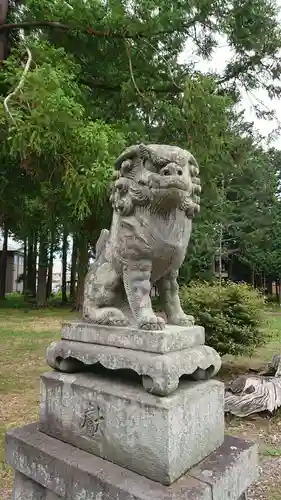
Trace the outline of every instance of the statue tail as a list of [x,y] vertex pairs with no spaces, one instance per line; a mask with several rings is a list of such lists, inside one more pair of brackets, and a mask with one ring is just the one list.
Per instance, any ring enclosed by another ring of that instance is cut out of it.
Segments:
[[103,251],[107,241],[108,240],[109,232],[107,229],[103,229],[101,232],[100,236],[96,244],[96,258],[97,260]]

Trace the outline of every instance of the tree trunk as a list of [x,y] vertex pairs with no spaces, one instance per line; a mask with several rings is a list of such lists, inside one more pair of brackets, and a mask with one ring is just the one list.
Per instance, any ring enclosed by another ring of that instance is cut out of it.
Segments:
[[255,272],[253,268],[252,271],[252,286],[255,287]]
[[4,235],[2,251],[0,262],[0,300],[1,300],[5,299],[6,289],[6,280],[7,264],[8,244],[8,231],[7,227],[4,226]]
[[264,273],[262,279],[262,284],[263,292],[265,295],[266,285],[266,277]]
[[232,280],[233,282],[233,268],[234,258],[233,254],[232,254],[229,261],[228,266],[228,279]]
[[75,296],[76,282],[77,260],[77,253],[78,253],[76,236],[74,234],[73,236],[73,243],[71,261],[71,268],[70,287],[70,299],[74,300]]
[[32,292],[34,297],[36,297],[37,283],[37,266],[38,246],[38,235],[39,234],[35,233],[34,238],[33,250],[32,259]]
[[262,289],[263,284],[262,275],[263,274],[257,273],[256,272],[255,279],[255,287],[259,289]]
[[26,294],[27,284],[27,247],[27,238],[25,238],[24,241],[24,257],[23,274],[23,288],[22,292],[24,296]]
[[38,274],[37,298],[37,307],[45,307],[47,299],[47,281],[46,283],[48,264],[48,240],[45,234],[41,234],[40,237],[39,255]]
[[47,287],[47,297],[48,299],[52,292],[53,272],[54,250],[55,244],[55,234],[53,231],[52,236],[52,238],[50,247],[49,258],[48,268]]
[[212,281],[216,279],[216,254],[213,254],[211,257],[210,265],[210,269],[212,278],[211,277]]
[[27,296],[36,297],[36,283],[37,275],[36,277],[37,249],[37,242],[35,233],[31,233],[28,237],[27,252],[27,262],[26,281],[26,285],[25,292]]
[[277,278],[275,278],[275,288],[276,302],[280,303],[279,302],[279,286]]
[[223,229],[222,224],[220,224],[219,239],[219,280],[220,286],[222,283],[222,247],[223,233]]
[[78,274],[77,285],[76,304],[75,308],[77,311],[81,311],[83,306],[84,293],[85,277],[87,272],[88,266],[88,239],[84,236],[79,237],[78,250]]
[[272,285],[272,281],[271,277],[268,277],[267,285],[268,295],[270,298],[272,295],[272,291],[273,293],[272,287],[273,289]]
[[28,239],[27,248],[27,262],[26,267],[27,265],[26,286],[25,291],[26,295],[33,295],[33,252],[34,238],[34,234],[30,235],[29,235]]
[[67,303],[67,284],[66,280],[67,276],[67,259],[68,239],[68,234],[64,228],[63,238],[62,253],[62,301],[63,303]]
[[[5,32],[0,33],[0,64],[5,59],[6,59],[8,52],[8,31],[3,31]],[[9,2],[9,0],[0,0],[0,25],[5,24],[8,12]]]

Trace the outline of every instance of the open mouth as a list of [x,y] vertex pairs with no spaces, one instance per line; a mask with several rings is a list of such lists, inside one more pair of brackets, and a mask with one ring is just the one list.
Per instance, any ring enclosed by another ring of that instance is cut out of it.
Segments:
[[188,191],[189,186],[188,185],[183,179],[177,178],[159,177],[156,179],[151,179],[150,184],[151,189],[168,190],[174,191],[172,190]]
[[171,182],[167,185],[163,185],[162,187],[161,182],[159,187],[160,189],[181,190],[185,191],[187,190],[187,186],[184,182],[180,182],[175,181]]
[[172,192],[179,191],[185,191],[185,193],[188,189],[188,185],[184,182],[179,180],[180,181],[174,180],[169,182],[160,182],[158,188],[158,189]]

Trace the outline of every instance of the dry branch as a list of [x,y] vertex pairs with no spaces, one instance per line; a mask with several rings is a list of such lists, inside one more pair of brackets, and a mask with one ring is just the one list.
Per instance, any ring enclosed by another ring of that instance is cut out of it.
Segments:
[[125,40],[125,45],[128,58],[130,74],[131,80],[136,91],[138,95],[142,98],[144,97],[144,96],[137,85],[134,75],[133,70],[133,68],[131,56],[130,46],[127,40]]
[[26,50],[28,55],[28,59],[24,68],[24,70],[19,83],[13,92],[9,93],[4,100],[3,104],[5,111],[9,116],[15,125],[16,123],[9,109],[8,104],[11,98],[15,96],[22,87],[24,83],[25,79],[26,76],[29,70],[32,60],[32,55],[29,49],[27,47]]
[[[140,92],[142,93],[146,92],[168,94],[180,94],[184,92],[185,91],[178,86],[174,85],[168,85],[170,86],[157,88],[151,87],[144,88],[142,87],[138,87]],[[115,85],[108,83],[92,80],[88,81],[85,81],[81,82],[94,89],[99,89],[107,91],[120,92],[122,91],[122,86],[120,85]]]

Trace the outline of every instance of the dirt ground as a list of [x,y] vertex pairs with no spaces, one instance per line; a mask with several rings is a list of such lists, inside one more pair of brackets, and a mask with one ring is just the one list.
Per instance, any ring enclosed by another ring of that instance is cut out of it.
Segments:
[[251,418],[243,419],[233,418],[227,422],[226,431],[229,434],[244,438],[248,440],[257,442],[259,445],[260,469],[260,475],[259,480],[248,490],[248,500],[281,500],[281,421],[280,414],[277,413],[272,419],[265,416],[256,416]]

